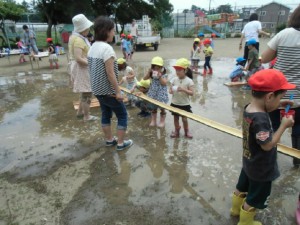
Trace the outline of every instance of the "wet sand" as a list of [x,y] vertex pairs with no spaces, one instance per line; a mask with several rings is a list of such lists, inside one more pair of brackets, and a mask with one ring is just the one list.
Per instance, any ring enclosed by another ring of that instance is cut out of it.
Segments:
[[[241,167],[241,140],[193,121],[189,122],[194,137],[191,141],[182,136],[178,139],[169,138],[174,125],[172,116],[168,112],[166,128],[161,129],[148,127],[149,119],[137,118],[138,108],[128,108],[129,122],[127,137],[133,139],[134,144],[130,149],[123,152],[116,152],[114,148],[105,147],[100,122],[85,123],[77,119],[71,102],[79,97],[69,89],[66,56],[60,56],[60,69],[50,71],[47,58],[43,58],[38,71],[36,63],[32,71],[30,64],[18,64],[18,56],[12,56],[10,65],[5,57],[0,60],[0,224],[45,224],[80,225],[84,224],[133,225],[148,225],[168,224],[172,225],[221,224],[237,224],[237,219],[229,216],[232,192],[235,186]],[[228,88],[222,84],[228,81],[228,75],[234,64],[234,58],[243,54],[237,50],[240,39],[228,39],[215,41],[215,52],[212,63],[214,70],[214,76],[204,78],[195,74],[195,95],[192,99],[192,109],[194,113],[241,130],[242,108],[249,100],[249,93],[236,87]],[[299,188],[299,169],[293,168],[290,157],[279,154],[278,160],[282,177],[274,182],[269,208],[259,212],[257,217],[266,225],[276,224],[285,225],[295,224],[294,214]],[[151,49],[134,53],[134,60],[129,63],[135,70],[140,78],[148,68],[152,57],[158,55],[164,58],[171,78],[174,74],[172,67],[176,58],[188,57],[193,39],[163,39],[157,52]],[[283,144],[291,145],[288,130],[282,139]],[[99,108],[92,108],[92,114],[100,116]],[[261,49],[265,48],[268,39],[261,39]],[[118,57],[122,56],[119,47],[115,47]]]

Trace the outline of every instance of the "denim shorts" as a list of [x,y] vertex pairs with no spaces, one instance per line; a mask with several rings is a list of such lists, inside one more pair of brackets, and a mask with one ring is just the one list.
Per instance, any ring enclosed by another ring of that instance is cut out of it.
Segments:
[[124,104],[116,99],[115,97],[109,96],[96,96],[100,104],[101,111],[102,113],[101,117],[101,121],[102,127],[109,126],[111,125],[111,119],[114,112],[116,116],[118,121],[117,124],[117,129],[120,130],[126,130],[127,128],[128,115]]

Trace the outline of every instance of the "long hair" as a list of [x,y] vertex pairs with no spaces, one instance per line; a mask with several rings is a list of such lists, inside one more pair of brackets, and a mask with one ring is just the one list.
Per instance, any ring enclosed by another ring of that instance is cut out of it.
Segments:
[[193,72],[192,71],[188,66],[185,71],[186,76],[190,78],[191,79],[193,79]]

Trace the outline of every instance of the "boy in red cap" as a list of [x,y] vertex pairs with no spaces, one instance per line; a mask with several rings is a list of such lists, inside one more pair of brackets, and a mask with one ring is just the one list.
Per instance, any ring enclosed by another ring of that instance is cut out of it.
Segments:
[[58,59],[56,54],[54,44],[53,46],[52,38],[47,38],[46,40],[48,44],[49,60],[50,65],[50,69],[53,69],[53,64],[54,62],[57,70],[59,68],[58,63]]
[[232,201],[232,207],[230,211],[232,216],[241,216],[238,225],[263,225],[258,221],[254,221],[255,212],[256,208],[263,209],[267,207],[271,188],[272,181],[280,176],[277,163],[277,144],[285,130],[289,127],[293,126],[294,120],[292,116],[284,116],[277,131],[273,133],[273,130],[268,113],[275,110],[280,106],[285,106],[293,103],[290,101],[280,101],[288,89],[295,89],[296,85],[288,83],[284,75],[280,71],[272,69],[266,69],[256,73],[249,78],[248,82],[252,90],[252,99],[250,103],[244,107],[243,122],[243,165],[236,188],[233,194]]
[[[205,63],[204,65],[203,76],[207,75],[206,74],[206,73],[209,74],[211,75],[213,72],[213,70],[210,64],[210,62],[213,52],[213,50],[211,46],[211,41],[209,39],[205,39],[203,42],[204,46],[204,50],[203,51],[205,55]],[[209,72],[207,73],[207,67],[209,70]]]

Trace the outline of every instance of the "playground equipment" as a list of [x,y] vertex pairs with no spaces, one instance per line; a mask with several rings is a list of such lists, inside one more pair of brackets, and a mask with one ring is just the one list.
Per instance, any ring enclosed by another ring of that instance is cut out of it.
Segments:
[[16,37],[20,36],[19,35],[16,31],[16,26],[15,22],[8,20],[1,19],[0,24],[0,36],[1,46],[7,46],[10,50],[11,48],[10,42],[15,43],[16,41]]

